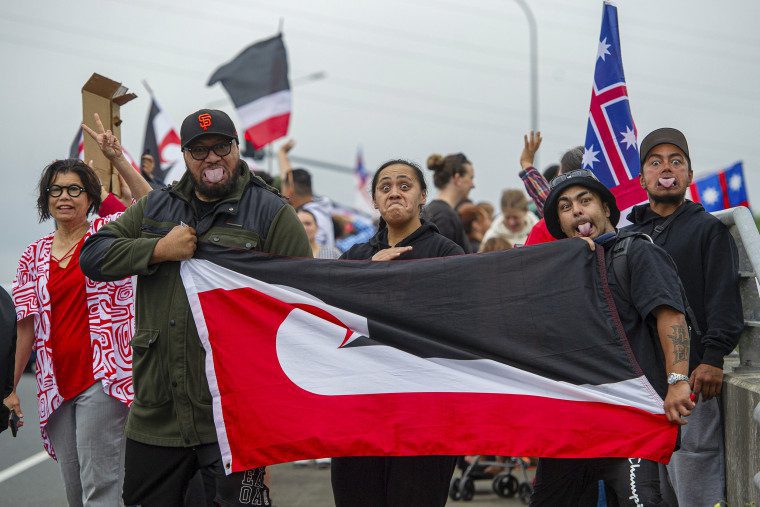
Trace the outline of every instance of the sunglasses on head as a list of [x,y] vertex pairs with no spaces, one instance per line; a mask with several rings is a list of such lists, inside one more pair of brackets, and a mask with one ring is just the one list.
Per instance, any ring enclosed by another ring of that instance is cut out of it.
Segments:
[[590,177],[597,180],[596,176],[594,175],[592,171],[584,169],[578,169],[557,176],[551,180],[550,184],[550,188],[554,188],[563,182],[569,179],[579,177]]

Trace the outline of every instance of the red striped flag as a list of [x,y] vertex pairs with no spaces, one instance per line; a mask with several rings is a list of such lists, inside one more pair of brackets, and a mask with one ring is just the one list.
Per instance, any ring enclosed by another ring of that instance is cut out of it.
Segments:
[[288,73],[287,53],[281,33],[272,38],[258,42],[247,48],[232,60],[215,71],[208,81],[208,86],[221,82],[235,106],[238,115],[243,124],[244,136],[257,149],[287,135],[291,110],[291,94]]

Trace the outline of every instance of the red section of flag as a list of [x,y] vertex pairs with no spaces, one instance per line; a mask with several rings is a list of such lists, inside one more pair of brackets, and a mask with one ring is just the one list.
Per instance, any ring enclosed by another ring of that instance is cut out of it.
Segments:
[[[620,186],[625,185],[629,182],[629,176],[626,171],[625,163],[621,158],[617,150],[617,143],[612,133],[608,128],[604,128],[608,123],[603,107],[609,103],[618,99],[623,99],[627,98],[627,88],[624,82],[598,94],[593,86],[589,113],[598,127],[599,139],[606,153]],[[619,208],[622,209],[629,207],[617,202]],[[630,205],[638,204],[642,201],[640,200]]]
[[723,209],[727,209],[731,207],[729,196],[728,185],[727,183],[725,171],[719,171],[718,176],[722,192]]
[[648,200],[648,197],[645,190],[642,188],[638,177],[629,180],[625,180],[617,186],[612,188],[611,191],[615,196],[618,209],[623,210],[639,204]]
[[691,192],[693,202],[701,202],[701,198],[700,197],[698,188],[696,184],[697,183],[691,183],[689,187],[689,188]]
[[[327,396],[308,392],[293,383],[281,369],[276,348],[276,336],[280,326],[295,307],[253,289],[244,288],[231,290],[219,289],[198,293],[212,350],[215,384],[219,390],[224,428],[232,457],[231,470],[238,471],[269,464],[326,456],[466,454],[525,455],[553,457],[637,457],[667,462],[674,445],[677,429],[665,417],[627,406],[565,400],[523,395],[456,393],[407,393]],[[473,414],[501,414],[501,417],[474,417]],[[257,329],[251,329],[252,314],[256,315]],[[246,329],[245,341],[241,341],[240,329]]]
[[282,115],[269,118],[266,120],[250,127],[246,130],[244,135],[246,139],[252,143],[257,150],[273,141],[287,135],[290,116],[290,112]]

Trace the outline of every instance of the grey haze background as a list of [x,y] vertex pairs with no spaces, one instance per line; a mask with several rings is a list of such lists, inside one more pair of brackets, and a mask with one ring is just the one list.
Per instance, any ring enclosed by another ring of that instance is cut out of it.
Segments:
[[[278,0],[225,0],[209,1],[113,0],[65,2],[45,0],[33,2],[6,2],[0,15],[2,180],[2,241],[0,245],[0,281],[11,281],[18,258],[26,245],[52,229],[52,223],[37,224],[34,188],[42,168],[53,159],[65,157],[81,118],[81,86],[94,71],[124,83],[140,97],[122,108],[124,145],[136,156],[140,154],[150,99],[139,82],[146,78],[177,126],[189,112],[227,97],[220,87],[204,86],[212,71],[252,42],[275,34],[282,16],[293,78],[325,70],[327,79],[295,87],[291,132],[298,142],[294,154],[352,166],[358,145],[362,145],[369,171],[388,158],[404,157],[423,163],[430,153],[466,152],[477,172],[474,199],[497,202],[502,188],[521,186],[517,175],[523,133],[529,128],[528,35],[524,13],[511,0]],[[759,2],[745,0],[720,3],[704,0],[631,0],[618,2],[626,78],[639,137],[660,126],[676,126],[686,133],[696,174],[713,170],[744,159],[752,200],[760,199],[760,148],[756,141],[760,103],[756,90],[760,74]],[[541,167],[557,159],[566,148],[583,143],[602,11],[602,1],[539,0],[530,2],[538,22],[541,130],[546,138],[539,157]],[[352,205],[352,177],[314,168],[316,192]],[[224,108],[237,120],[228,101]]]

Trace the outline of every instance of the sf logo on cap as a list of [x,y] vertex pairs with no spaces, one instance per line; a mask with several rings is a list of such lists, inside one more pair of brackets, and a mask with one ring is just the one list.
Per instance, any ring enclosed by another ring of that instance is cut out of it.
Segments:
[[205,132],[212,124],[212,117],[209,113],[204,113],[198,116],[199,125]]

